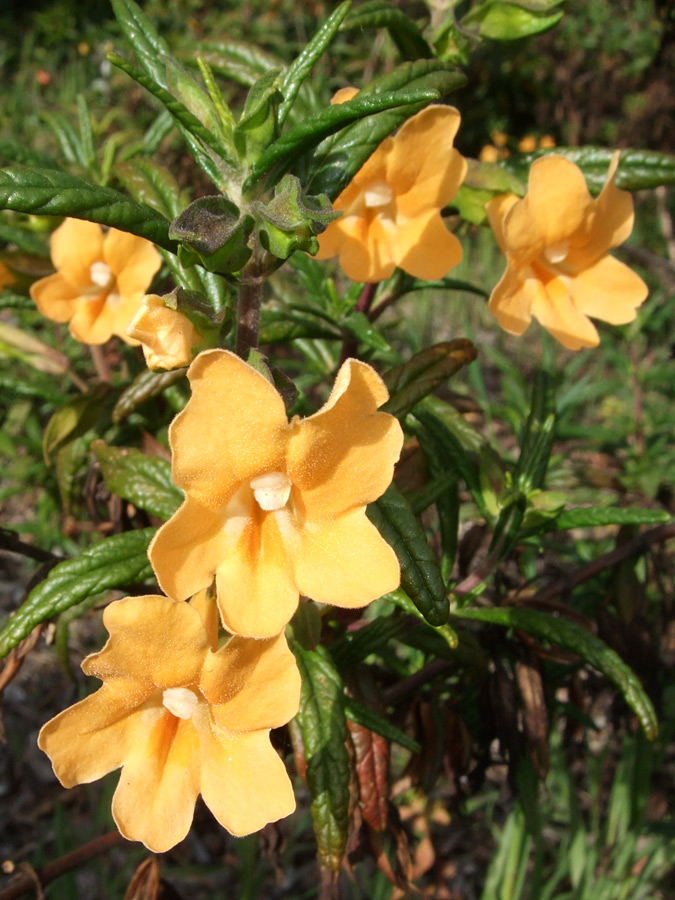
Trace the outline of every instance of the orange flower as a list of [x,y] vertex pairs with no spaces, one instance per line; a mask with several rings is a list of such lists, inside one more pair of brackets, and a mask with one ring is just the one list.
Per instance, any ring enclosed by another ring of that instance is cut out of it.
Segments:
[[69,322],[70,333],[76,340],[91,344],[103,344],[114,334],[131,344],[138,344],[125,332],[162,261],[153,244],[139,237],[111,228],[105,234],[98,224],[68,217],[51,235],[51,256],[57,273],[37,281],[31,288],[31,296],[44,316],[58,322]]
[[[340,264],[348,277],[355,281],[374,282],[388,278],[397,266],[416,277],[434,279],[442,277],[462,259],[462,251],[458,239],[446,230],[440,212],[454,197],[466,173],[467,161],[452,147],[460,122],[459,112],[450,106],[431,105],[408,120],[397,133],[382,142],[335,201],[334,208],[345,213],[319,236],[319,260],[338,255]],[[349,99],[348,89],[344,89],[344,99]]]
[[289,722],[299,708],[300,676],[283,635],[263,642],[234,637],[216,651],[216,632],[205,609],[160,596],[130,597],[108,605],[103,620],[111,636],[101,652],[88,656],[82,664],[83,671],[104,681],[99,690],[55,717],[41,729],[38,744],[50,756],[56,775],[65,787],[94,781],[121,766],[123,770],[111,804],[114,818],[124,838],[141,841],[153,852],[165,852],[185,837],[191,825],[195,803],[199,793],[218,821],[235,835],[248,834],[292,812],[295,806],[291,784],[281,759],[270,744],[269,730]]
[[400,575],[397,557],[365,515],[365,505],[379,497],[389,485],[402,443],[402,431],[394,416],[376,411],[389,397],[382,381],[368,364],[348,359],[341,368],[327,403],[313,416],[288,422],[282,398],[262,374],[226,350],[209,350],[199,355],[188,371],[193,396],[170,427],[174,483],[187,493],[183,505],[156,535],[148,551],[160,585],[169,595],[183,600],[216,581],[218,602],[224,626],[233,633],[262,638],[279,633],[295,612],[300,594],[341,607],[360,607],[398,586]]
[[497,240],[507,259],[507,270],[490,296],[489,307],[504,330],[519,336],[527,329],[533,316],[564,346],[572,350],[596,346],[600,337],[588,316],[614,324],[625,324],[633,320],[648,291],[642,279],[629,268],[607,253],[627,239],[633,228],[633,202],[630,194],[617,188],[615,183],[619,157],[618,151],[612,159],[606,183],[597,199],[590,197],[581,169],[564,157],[551,155],[536,160],[530,170],[527,196],[521,200],[514,195],[497,196],[487,204],[488,218]]
[[173,369],[189,365],[194,356],[194,350],[202,340],[202,336],[187,316],[165,305],[163,298],[157,295],[148,295],[143,298],[140,307],[127,328],[127,335],[132,338],[141,342],[148,367],[152,369]]

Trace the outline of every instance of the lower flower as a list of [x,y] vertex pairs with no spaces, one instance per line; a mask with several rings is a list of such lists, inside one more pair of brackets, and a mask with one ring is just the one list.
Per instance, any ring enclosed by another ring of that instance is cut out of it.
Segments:
[[236,836],[248,834],[293,812],[295,804],[292,787],[283,763],[269,741],[269,730],[287,723],[298,711],[301,677],[283,634],[265,641],[234,637],[217,650],[217,614],[211,600],[188,604],[157,595],[117,600],[105,609],[103,622],[111,635],[103,650],[84,659],[82,670],[103,680],[101,689],[55,717],[41,729],[38,743],[51,759],[56,775],[65,787],[91,782],[120,767],[122,772],[112,803],[113,817],[124,838],[140,841],[154,852],[167,851],[187,835],[199,793],[219,823]]

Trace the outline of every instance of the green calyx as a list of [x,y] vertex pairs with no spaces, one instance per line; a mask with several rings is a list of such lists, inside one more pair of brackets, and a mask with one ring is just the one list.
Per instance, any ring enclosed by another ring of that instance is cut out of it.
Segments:
[[270,253],[280,259],[287,259],[296,249],[315,254],[318,249],[317,235],[324,231],[329,224],[341,216],[341,212],[334,210],[328,197],[323,194],[306,196],[297,177],[287,173],[276,186],[274,198],[267,204],[258,201],[253,205],[260,220],[260,240],[263,247]]
[[180,243],[178,255],[181,263],[186,266],[198,264],[212,272],[227,274],[239,271],[252,255],[248,240],[253,229],[254,221],[250,215],[241,215],[237,206],[223,196],[217,195],[198,199],[189,205],[170,225],[169,236]]

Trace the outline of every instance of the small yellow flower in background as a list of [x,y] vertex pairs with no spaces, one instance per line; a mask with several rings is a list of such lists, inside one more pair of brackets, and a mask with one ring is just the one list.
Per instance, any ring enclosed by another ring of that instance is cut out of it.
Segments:
[[151,369],[173,369],[189,365],[194,357],[194,350],[202,340],[202,336],[189,319],[181,313],[165,305],[163,298],[157,295],[148,295],[143,298],[140,307],[127,328],[127,336],[141,342],[147,365]]
[[525,135],[518,143],[518,151],[525,153],[529,153],[535,150],[537,146],[537,142],[535,137],[531,135]]
[[507,259],[507,270],[490,296],[489,307],[505,331],[519,335],[527,329],[533,316],[564,346],[572,350],[596,346],[600,338],[589,317],[615,324],[626,324],[635,318],[637,309],[647,297],[648,287],[636,273],[607,252],[627,240],[633,228],[633,201],[630,194],[617,188],[615,183],[620,153],[612,158],[606,183],[596,200],[590,196],[581,169],[564,157],[552,155],[535,160],[530,170],[527,196],[521,200],[513,194],[496,197],[487,204],[488,218],[496,238]]
[[496,163],[500,158],[500,152],[498,148],[491,144],[483,146],[479,154],[479,159],[481,162],[492,163]]
[[38,743],[51,759],[56,775],[65,787],[93,781],[122,766],[122,773],[111,804],[114,818],[124,838],[140,841],[154,852],[165,852],[185,837],[191,825],[195,804],[199,793],[219,823],[235,835],[246,835],[290,813],[296,808],[291,784],[281,759],[270,743],[269,730],[287,723],[298,711],[301,677],[283,636],[259,642],[235,637],[216,651],[215,630],[195,606],[160,596],[131,597],[111,603],[104,612],[104,623],[111,636],[102,651],[88,656],[82,664],[83,671],[104,681],[98,691],[56,716],[41,729]]
[[[375,282],[388,278],[397,266],[416,277],[430,279],[441,278],[462,259],[461,243],[446,228],[440,213],[455,195],[466,173],[467,161],[452,147],[460,122],[460,113],[452,107],[431,105],[408,120],[397,133],[382,142],[335,201],[334,208],[343,211],[343,216],[331,224],[319,237],[318,259],[325,259],[338,255],[340,266],[353,281]],[[354,89],[343,89],[338,102],[350,99]]]
[[556,144],[555,139],[550,135],[546,134],[541,136],[539,140],[539,147],[543,149],[550,149],[555,148]]
[[43,315],[57,322],[69,322],[70,333],[76,340],[91,344],[103,344],[114,334],[131,344],[137,343],[125,333],[161,263],[161,257],[152,243],[142,238],[111,228],[105,234],[98,224],[68,217],[51,235],[51,255],[56,273],[33,283],[30,294]]
[[188,371],[193,396],[170,428],[173,482],[187,493],[183,505],[156,534],[148,552],[160,585],[171,596],[183,600],[210,586],[215,576],[218,602],[224,626],[233,633],[262,638],[279,633],[293,616],[301,593],[317,601],[344,607],[361,607],[399,585],[400,573],[397,556],[368,519],[364,509],[388,488],[402,444],[402,431],[395,417],[377,410],[389,397],[383,382],[368,364],[348,359],[341,368],[328,401],[314,416],[288,421],[282,398],[264,376],[229,351],[209,350],[199,355]]

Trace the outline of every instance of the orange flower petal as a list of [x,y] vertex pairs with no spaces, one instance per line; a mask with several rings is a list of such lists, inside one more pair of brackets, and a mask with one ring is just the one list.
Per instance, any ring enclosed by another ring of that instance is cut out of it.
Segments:
[[[221,560],[216,575],[217,595],[223,626],[235,634],[259,638],[273,637],[282,630],[295,612],[300,595],[292,577],[292,567],[277,519],[283,512],[256,515],[256,521],[247,522],[237,543]],[[285,513],[289,529],[293,529],[289,514]]]
[[[122,835],[130,840],[140,841],[153,852],[165,852],[186,836],[192,823],[194,808],[200,789],[200,741],[193,721],[179,719],[164,710],[155,723],[146,733],[144,740],[138,741],[126,758],[112,802],[113,817]],[[204,713],[208,715],[206,704],[202,704]]]
[[293,424],[287,459],[288,474],[292,482],[301,491],[308,518],[321,520],[373,501],[385,491],[393,476],[393,467],[399,456],[403,438],[402,431],[395,417],[377,410],[389,397],[383,381],[370,366],[355,360],[347,360],[340,369],[328,401],[316,414]]
[[648,288],[644,281],[626,265],[611,256],[605,256],[593,265],[583,270],[572,280],[571,289],[575,305],[583,314],[616,325],[628,324],[636,318],[636,310],[644,301],[648,294]]
[[65,280],[61,273],[57,272],[34,283],[30,289],[31,296],[41,314],[55,322],[67,322],[72,316],[80,302],[77,290],[69,282]]
[[119,678],[133,679],[143,684],[149,683],[161,688],[191,684],[197,681],[208,645],[207,637],[199,612],[188,605],[159,595],[150,595],[141,597],[130,597],[109,604],[104,611],[103,622],[110,635],[105,647],[99,652],[88,656],[82,664],[83,671],[104,680]]
[[207,655],[201,675],[200,688],[212,707],[212,714],[218,727],[232,733],[238,733],[279,727],[295,716],[298,711],[301,685],[299,672],[293,655],[289,650],[284,634],[268,640],[254,640],[235,636],[216,653]]
[[188,373],[192,389],[192,397],[186,409],[176,417],[170,429],[170,441],[173,452],[173,477],[176,484],[205,506],[214,509],[223,509],[241,482],[268,471],[281,471],[289,427],[283,401],[273,386],[258,372],[229,351],[213,350],[201,353],[192,364]]
[[569,240],[587,221],[593,209],[592,199],[589,193],[581,170],[573,163],[563,157],[551,155],[536,160],[530,170],[527,196],[513,205],[506,216],[504,224],[504,233],[508,250],[513,255],[523,255],[530,259],[536,256],[545,248]]
[[438,210],[432,209],[405,224],[399,224],[395,232],[391,232],[389,245],[394,259],[399,267],[415,277],[430,280],[441,278],[462,260],[462,247],[457,238],[447,230]]
[[547,283],[545,298],[539,295],[532,305],[532,315],[564,346],[571,350],[578,350],[584,347],[593,347],[598,345],[599,337],[595,328],[589,318],[577,309],[566,285],[557,277]]
[[116,278],[118,292],[124,297],[140,303],[142,296],[147,292],[154,277],[161,265],[161,257],[152,243],[135,235],[112,228],[106,234],[103,246],[103,258]]
[[573,247],[566,262],[577,267],[585,267],[591,265],[612,248],[620,245],[631,235],[634,222],[634,208],[632,194],[616,188],[616,177],[620,154],[617,150],[612,160],[605,185],[593,206],[593,214],[589,221],[588,234],[584,236],[584,243],[578,247]]
[[502,278],[492,292],[489,301],[489,309],[496,317],[501,327],[509,333],[517,335],[523,334],[531,322],[531,312],[533,303],[539,298],[545,300],[545,295],[542,284],[532,274],[531,269],[525,269],[523,273],[519,272],[515,265],[510,264]]
[[103,259],[103,233],[100,224],[68,217],[52,234],[50,242],[52,260],[56,269],[74,288],[85,289],[92,286],[91,265]]
[[130,691],[130,683],[126,680],[114,685],[103,685],[94,693],[64,711],[44,725],[38,737],[38,746],[50,757],[56,776],[66,788],[81,783],[89,783],[120,767],[128,754],[146,729],[147,712],[142,705],[155,688],[136,686]]
[[224,521],[222,511],[215,512],[188,497],[175,514],[156,533],[149,547],[148,554],[161,588],[170,596],[180,600],[185,600],[211,585],[219,564],[233,543],[223,531]]
[[488,221],[497,242],[502,252],[506,253],[507,249],[506,240],[504,232],[504,222],[506,214],[519,199],[515,194],[503,194],[495,197],[488,201],[485,208],[487,213]]
[[400,582],[400,566],[395,553],[368,519],[363,508],[345,513],[334,521],[324,522],[310,530],[306,529],[299,533],[300,545],[294,557],[296,579],[302,594],[320,602],[348,608],[364,606],[378,597],[397,588]]
[[459,128],[461,118],[459,113],[453,106],[431,105],[406,121],[395,136],[387,160],[387,181],[395,190],[398,209],[406,216],[413,216],[424,210],[433,207],[438,211],[448,204],[455,195],[467,171],[467,162],[453,147],[453,142]]
[[296,809],[292,786],[283,763],[271,745],[267,731],[259,731],[247,734],[231,735],[219,731],[202,735],[202,795],[206,804],[220,824],[237,837],[249,834],[272,822],[288,815]]
[[114,327],[114,312],[107,302],[107,294],[103,293],[96,296],[88,297],[81,297],[75,306],[75,310],[69,322],[69,331],[76,340],[93,345],[105,343],[112,336]]

